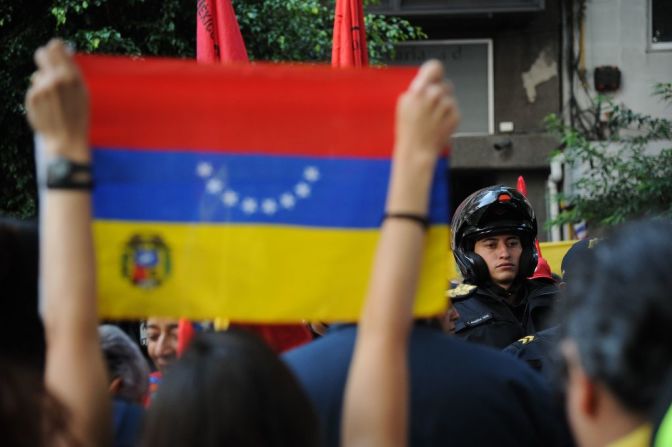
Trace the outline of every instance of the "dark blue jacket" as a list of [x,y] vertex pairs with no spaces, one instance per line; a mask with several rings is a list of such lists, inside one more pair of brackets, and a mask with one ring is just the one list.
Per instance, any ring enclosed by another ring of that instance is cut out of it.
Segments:
[[559,359],[558,346],[561,336],[561,330],[560,326],[556,326],[537,333],[534,335],[527,336],[513,343],[502,351],[528,363],[531,367],[540,372],[550,380],[555,378],[559,370]]
[[145,411],[143,407],[139,404],[120,399],[113,399],[114,447],[133,447],[139,444],[140,434]]
[[[410,446],[518,446],[516,447],[569,445],[562,414],[554,410],[549,390],[541,377],[521,362],[502,353],[448,336],[433,327],[415,325],[410,341],[411,405]],[[343,395],[348,369],[356,335],[356,327],[352,325],[340,325],[331,328],[324,337],[285,354],[282,358],[294,372],[313,403],[320,419],[323,437],[327,446],[338,447]]]

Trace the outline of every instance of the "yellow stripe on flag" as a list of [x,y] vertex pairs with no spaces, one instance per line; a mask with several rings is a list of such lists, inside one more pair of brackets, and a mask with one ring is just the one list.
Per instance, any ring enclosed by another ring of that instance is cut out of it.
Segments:
[[[277,226],[143,223],[98,220],[93,224],[97,251],[97,269],[100,315],[107,318],[156,315],[189,317],[193,319],[228,318],[236,321],[271,322],[289,322],[302,320],[335,321],[350,321],[358,318],[368,283],[373,255],[379,234],[377,230],[336,230]],[[415,315],[422,316],[436,315],[445,308],[448,226],[436,226],[429,229]],[[160,240],[165,249],[160,250],[157,269],[149,273],[161,282],[154,285],[133,282],[133,258],[138,252],[134,237],[144,240]],[[324,282],[334,285],[330,290],[324,290]]]

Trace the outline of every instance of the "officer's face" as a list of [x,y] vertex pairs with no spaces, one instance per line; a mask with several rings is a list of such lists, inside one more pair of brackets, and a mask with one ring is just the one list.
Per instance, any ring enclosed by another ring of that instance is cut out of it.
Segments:
[[477,241],[474,249],[475,253],[482,257],[487,264],[491,280],[497,285],[505,289],[509,288],[518,274],[520,257],[522,252],[522,245],[519,237],[514,235],[499,235],[497,236],[490,236]]

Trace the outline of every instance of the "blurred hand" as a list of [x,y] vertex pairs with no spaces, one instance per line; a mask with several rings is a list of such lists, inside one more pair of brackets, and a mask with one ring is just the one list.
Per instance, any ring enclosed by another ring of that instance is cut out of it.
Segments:
[[409,151],[428,156],[430,160],[434,160],[445,146],[458,125],[460,120],[460,112],[452,92],[452,86],[444,80],[444,71],[441,63],[435,60],[430,60],[422,65],[407,91],[402,94],[397,102],[396,127],[396,150],[401,151]]
[[88,161],[90,157],[88,146],[89,105],[87,92],[79,70],[73,59],[72,53],[61,40],[52,39],[49,44],[37,50],[34,57],[38,69],[31,77],[32,84],[26,95],[26,106],[29,122],[35,132],[41,134],[48,153],[65,157],[77,161]]

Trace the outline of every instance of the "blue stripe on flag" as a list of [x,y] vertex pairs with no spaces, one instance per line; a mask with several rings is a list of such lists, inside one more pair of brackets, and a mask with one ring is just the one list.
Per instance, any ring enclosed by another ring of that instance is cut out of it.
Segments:
[[[94,152],[94,174],[96,185],[94,196],[94,215],[97,219],[137,221],[226,223],[237,224],[269,224],[316,227],[359,228],[378,228],[383,213],[390,168],[390,159],[331,158],[257,155],[238,155],[229,153],[125,150],[97,148]],[[447,160],[441,160],[438,165],[432,192],[430,219],[433,223],[448,224],[448,194],[446,182]]]

